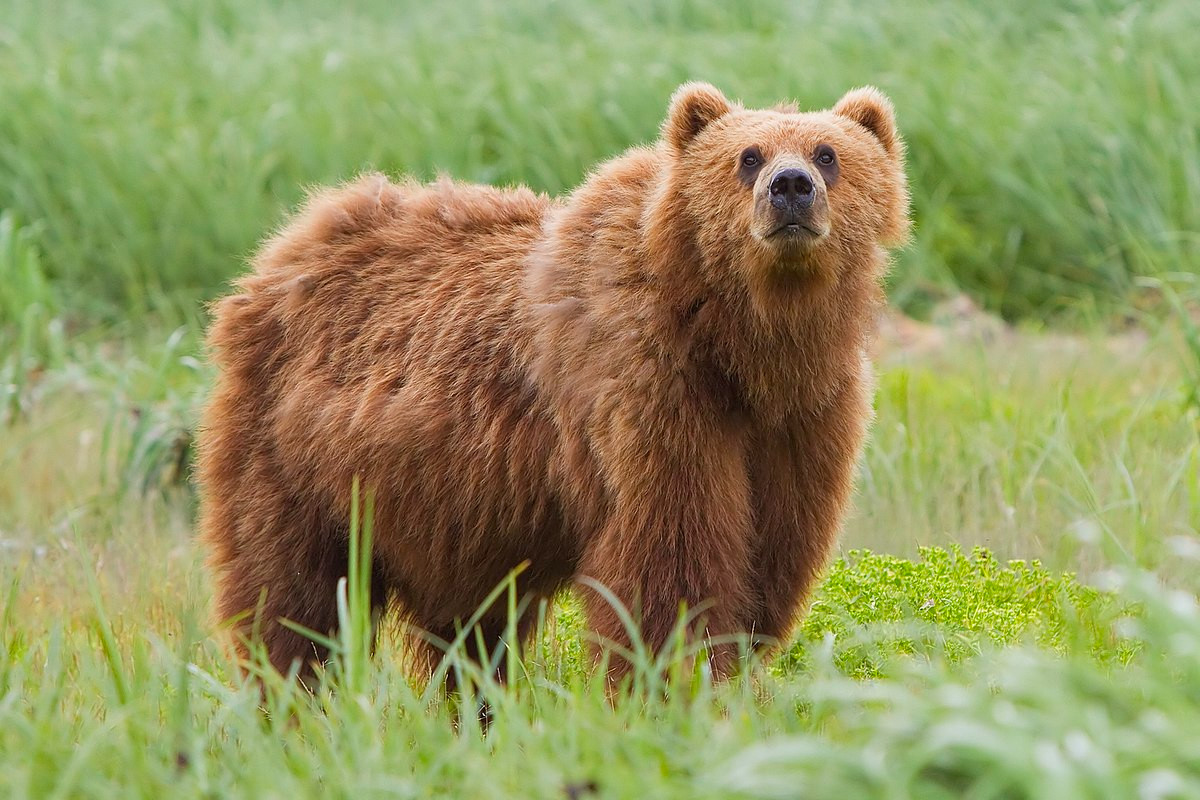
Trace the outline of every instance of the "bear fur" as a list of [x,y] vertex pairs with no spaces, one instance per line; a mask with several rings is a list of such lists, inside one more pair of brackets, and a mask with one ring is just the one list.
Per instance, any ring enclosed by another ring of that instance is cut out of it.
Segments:
[[[201,527],[216,585],[215,614],[229,621],[243,654],[249,637],[260,639],[276,669],[309,668],[326,655],[317,644],[277,622],[284,618],[324,634],[336,628],[335,584],[347,571],[348,516],[354,476],[376,493],[372,599],[395,608],[416,627],[446,641],[515,566],[528,562],[518,584],[525,598],[545,598],[582,576],[604,585],[632,612],[649,647],[663,647],[685,607],[698,611],[686,635],[706,638],[715,675],[736,670],[736,648],[720,642],[745,634],[756,644],[784,640],[834,545],[871,415],[872,377],[866,358],[889,247],[907,237],[908,201],[901,144],[889,101],[873,88],[851,91],[829,111],[745,110],[707,84],[685,84],[673,96],[660,140],[604,163],[566,199],[442,180],[426,186],[372,175],[316,195],[260,252],[235,293],[216,304],[208,342],[219,374],[200,429]],[[608,599],[589,589],[584,594],[589,624],[600,641],[628,646],[629,636]],[[506,622],[503,608],[485,613],[478,627],[486,643],[499,642]]]

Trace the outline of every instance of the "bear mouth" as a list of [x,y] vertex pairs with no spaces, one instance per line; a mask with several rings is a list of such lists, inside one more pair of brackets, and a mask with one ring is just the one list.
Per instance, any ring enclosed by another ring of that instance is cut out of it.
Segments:
[[797,221],[783,223],[769,233],[766,238],[786,240],[791,239],[809,239],[820,238],[826,234],[814,228],[803,222]]

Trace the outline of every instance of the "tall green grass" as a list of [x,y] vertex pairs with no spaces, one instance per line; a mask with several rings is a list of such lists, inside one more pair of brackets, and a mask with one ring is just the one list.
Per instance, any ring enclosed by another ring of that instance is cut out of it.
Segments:
[[[658,668],[638,662],[644,691],[612,697],[572,647],[580,632],[571,620],[545,629],[506,686],[461,659],[450,664],[471,678],[493,712],[486,735],[434,686],[414,682],[387,648],[372,662],[363,661],[368,626],[357,625],[314,694],[269,677],[265,694],[239,679],[214,645],[202,640],[192,611],[151,623],[113,613],[97,595],[76,621],[29,615],[11,591],[0,611],[0,792],[4,797],[450,797],[929,798],[1194,797],[1200,789],[1200,770],[1195,759],[1200,618],[1194,597],[1128,568],[1109,573],[1106,593],[1027,565],[1000,566],[979,553],[973,561],[931,550],[917,564],[862,554],[836,566],[787,661],[769,671],[754,667],[728,685],[662,683]],[[979,635],[979,618],[1000,615],[1017,623],[1000,639]],[[849,653],[866,646],[877,655],[871,680],[862,680]],[[920,619],[929,604],[915,605],[927,592],[937,606],[934,619]],[[73,570],[87,582],[94,566],[84,562]],[[354,617],[357,593],[350,587],[347,617]],[[903,597],[912,605],[897,615],[894,602]],[[1034,645],[1048,635],[1059,644],[1049,648]],[[1195,567],[1195,553],[1180,554]]]
[[1029,1],[1003,7],[946,0],[912,6],[881,2],[760,0],[750,5],[701,0],[667,3],[468,0],[452,4],[357,2],[335,10],[315,2],[115,0],[101,4],[64,0],[50,14],[35,0],[11,0],[0,20],[0,204],[40,227],[47,273],[93,314],[108,318],[154,310],[174,321],[198,317],[197,299],[218,292],[256,242],[299,199],[302,186],[337,181],[369,166],[428,178],[441,170],[469,180],[530,185],[554,193],[576,185],[595,162],[654,136],[671,89],[683,79],[704,78],[755,105],[793,97],[806,107],[826,106],[852,85],[876,83],[893,96],[908,143],[917,225],[915,242],[900,257],[892,293],[914,308],[958,285],[1010,316],[1112,307],[1138,276],[1194,270],[1200,249],[1200,107],[1191,96],[1200,79],[1200,53],[1190,32],[1200,27],[1200,6],[1190,0],[1141,3],[1094,0]]

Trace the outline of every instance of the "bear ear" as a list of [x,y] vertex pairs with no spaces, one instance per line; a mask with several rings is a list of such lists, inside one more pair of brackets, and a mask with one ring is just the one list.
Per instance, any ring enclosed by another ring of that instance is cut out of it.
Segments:
[[833,108],[834,113],[850,119],[868,130],[880,141],[888,153],[895,153],[899,142],[896,129],[893,106],[889,99],[876,88],[868,86],[852,90],[846,93]]
[[689,82],[680,86],[673,95],[670,102],[668,116],[662,127],[662,137],[677,151],[681,151],[707,126],[731,110],[731,105],[721,92],[710,84],[698,82]]

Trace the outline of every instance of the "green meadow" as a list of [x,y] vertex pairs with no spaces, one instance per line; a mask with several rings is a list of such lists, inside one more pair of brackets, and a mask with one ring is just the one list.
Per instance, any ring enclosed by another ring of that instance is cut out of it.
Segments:
[[[1191,0],[896,4],[887,2],[474,0],[457,3],[189,0],[8,0],[0,10],[0,797],[825,798],[1200,798],[1200,47],[1200,5]],[[272,676],[264,693],[241,677],[213,639],[190,473],[194,420],[213,376],[202,349],[205,309],[310,186],[340,181],[366,169],[567,191],[597,162],[655,136],[672,89],[685,79],[704,79],[748,103],[828,107],[849,87],[873,83],[892,96],[907,145],[916,230],[888,279],[894,312],[881,328],[876,418],[839,551],[791,643],[726,684],[684,670],[680,653],[640,658],[634,688],[611,698],[585,655],[586,629],[570,594],[541,610],[537,638],[502,687],[452,652],[445,665],[477,684],[493,715],[486,732],[453,700],[409,677],[394,629],[385,626],[374,658],[355,602],[323,685],[311,694]]]

